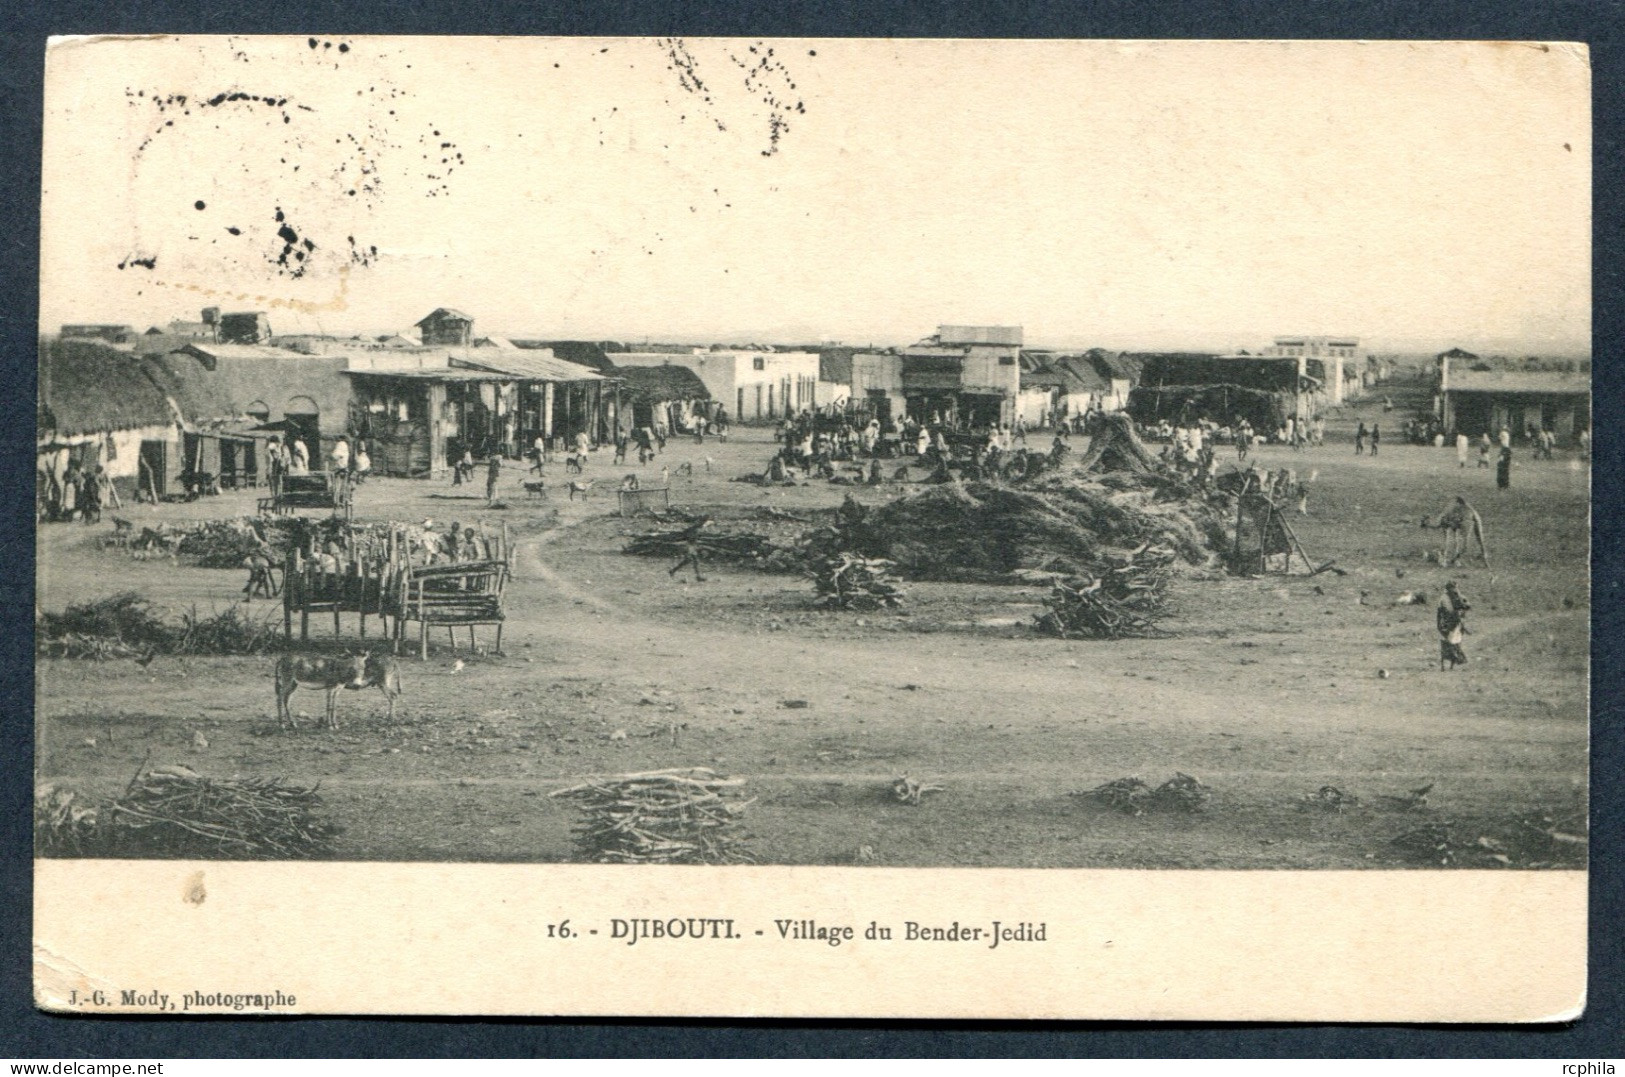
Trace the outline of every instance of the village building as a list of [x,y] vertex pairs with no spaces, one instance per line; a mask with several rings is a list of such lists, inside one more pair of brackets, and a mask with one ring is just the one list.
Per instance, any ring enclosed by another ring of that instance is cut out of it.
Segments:
[[225,487],[252,486],[265,481],[264,444],[272,436],[303,440],[314,462],[322,460],[339,437],[354,433],[350,387],[343,374],[350,360],[344,354],[311,354],[280,347],[193,341],[151,359],[174,389],[188,428],[183,437],[182,471],[214,477]]
[[616,382],[591,369],[561,360],[545,349],[423,348],[373,351],[350,356],[344,374],[352,385],[353,432],[371,444],[374,470],[386,474],[421,478],[442,473],[466,453],[482,457],[494,453],[519,457],[539,435],[554,447],[562,447],[584,432],[594,446],[614,439],[625,425]]
[[697,374],[685,367],[673,365],[644,367],[624,367],[616,374],[623,384],[630,425],[633,429],[646,427],[677,432],[690,432],[714,417],[715,409],[709,390]]
[[1529,427],[1550,430],[1564,443],[1590,428],[1591,389],[1589,370],[1572,363],[1573,369],[1494,369],[1473,354],[1457,349],[1436,356],[1438,384],[1438,414],[1447,434],[1463,433],[1472,438],[1504,429],[1521,438]]
[[926,423],[937,418],[954,425],[986,427],[1014,423],[1020,383],[1021,326],[940,326],[934,335],[900,351],[902,388],[907,416]]
[[1289,419],[1300,425],[1318,414],[1331,400],[1320,378],[1307,373],[1308,356],[1261,356],[1170,353],[1135,357],[1142,363],[1139,385],[1130,393],[1128,412],[1137,423],[1152,424],[1165,419],[1176,424],[1205,420],[1226,427],[1244,419],[1260,433],[1282,430]]
[[474,320],[471,316],[450,308],[438,308],[416,323],[423,346],[467,347],[472,345]]
[[1111,382],[1087,356],[1058,354],[1038,349],[1022,352],[1021,360],[1020,391],[1017,401],[1017,418],[1027,426],[1046,426],[1094,411],[1117,410]]
[[634,351],[610,355],[617,368],[675,366],[691,369],[706,387],[712,399],[728,410],[730,422],[772,422],[819,405],[819,355],[806,351],[780,352],[765,349],[733,350],[692,348],[680,351]]
[[180,410],[143,358],[111,346],[106,340],[78,338],[43,342],[39,353],[36,436],[37,442],[37,477],[41,496],[52,478],[59,486],[74,460],[83,469],[102,466],[123,498],[133,499],[142,485],[159,497],[166,492],[166,478],[180,473],[182,425]]
[[1301,357],[1309,360],[1305,365],[1306,373],[1320,380],[1331,404],[1341,404],[1345,396],[1345,386],[1359,370],[1357,359],[1360,340],[1353,336],[1297,336],[1275,336],[1272,346],[1262,350],[1265,357]]
[[1084,356],[1108,386],[1100,404],[1103,411],[1122,411],[1127,409],[1131,392],[1139,382],[1141,374],[1141,362],[1128,354],[1111,354],[1102,349],[1092,349]]

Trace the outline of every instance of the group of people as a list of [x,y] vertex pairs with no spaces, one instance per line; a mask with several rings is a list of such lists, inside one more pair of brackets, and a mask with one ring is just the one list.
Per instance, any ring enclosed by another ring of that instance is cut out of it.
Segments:
[[[266,472],[273,496],[281,494],[285,476],[311,474],[311,454],[306,441],[300,436],[290,435],[286,441],[274,436],[268,440],[266,448]],[[358,485],[370,476],[372,465],[365,440],[355,439],[353,450],[349,436],[339,436],[328,454],[327,470],[337,488]]]
[[77,519],[87,524],[99,523],[103,504],[110,503],[115,508],[119,507],[118,494],[103,466],[94,460],[85,464],[75,457],[69,459],[60,476],[51,468],[40,468],[37,473],[37,493],[38,515],[41,521],[71,521]]

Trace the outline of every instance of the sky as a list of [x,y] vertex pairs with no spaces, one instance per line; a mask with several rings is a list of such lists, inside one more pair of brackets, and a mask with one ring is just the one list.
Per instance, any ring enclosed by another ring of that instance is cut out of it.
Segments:
[[478,332],[563,339],[913,342],[942,323],[1024,325],[1029,345],[1256,350],[1276,334],[1355,334],[1371,348],[1590,354],[1590,69],[1583,46],[1490,43],[1082,42],[828,40],[159,37],[56,40],[47,53],[41,324],[194,320],[203,306],[268,310],[276,332],[382,333],[409,326],[438,305],[471,313]]

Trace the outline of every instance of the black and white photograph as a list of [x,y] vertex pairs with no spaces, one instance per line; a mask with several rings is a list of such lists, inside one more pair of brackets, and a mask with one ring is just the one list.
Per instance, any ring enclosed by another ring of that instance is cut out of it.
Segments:
[[[1591,546],[1591,115],[1586,48],[1542,43],[362,37],[55,38],[47,50],[37,408],[34,841],[40,872],[185,870],[163,895],[165,915],[214,915],[220,871],[502,865],[587,887],[719,887],[757,877],[779,894],[877,884],[947,902],[938,871],[1000,887],[1273,885],[1563,888],[1581,934],[1550,972],[1583,998]],[[650,954],[812,944],[831,962],[918,940],[992,964],[1081,937],[1054,917],[779,913],[660,907],[572,917],[550,907],[529,926],[583,964]],[[162,1010],[169,995],[128,999],[68,944],[35,971],[42,1006]],[[1196,1011],[1065,1004],[1033,1014],[989,998],[940,1011],[989,1016],[1182,1016]],[[402,1012],[488,1006],[473,996],[400,1002]],[[1321,896],[1294,917],[1352,917]]]

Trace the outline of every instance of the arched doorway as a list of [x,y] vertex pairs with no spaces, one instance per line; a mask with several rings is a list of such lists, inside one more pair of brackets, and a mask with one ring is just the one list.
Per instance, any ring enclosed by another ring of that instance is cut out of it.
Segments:
[[288,425],[290,434],[304,441],[310,453],[313,469],[321,458],[319,405],[310,396],[297,395],[290,398],[284,408],[284,419]]

